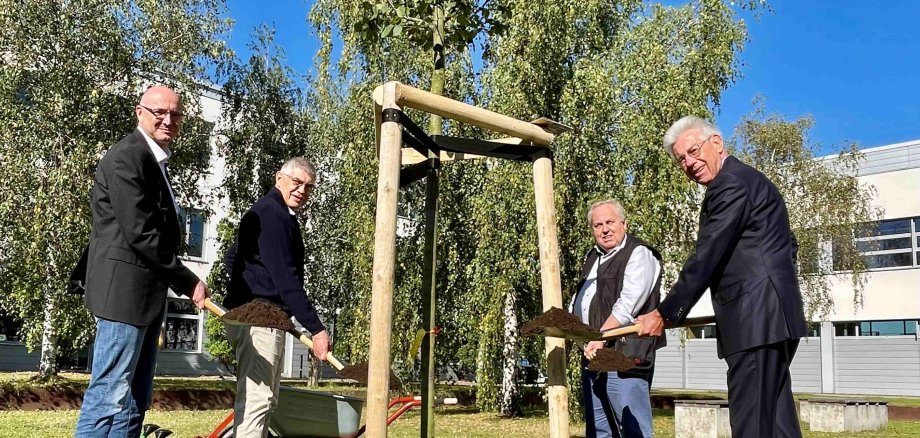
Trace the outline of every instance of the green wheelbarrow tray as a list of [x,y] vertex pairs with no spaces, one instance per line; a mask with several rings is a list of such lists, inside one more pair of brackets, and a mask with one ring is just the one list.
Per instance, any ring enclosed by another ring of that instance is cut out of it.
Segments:
[[[354,438],[363,435],[365,427],[360,424],[361,416],[366,399],[361,398],[301,389],[282,385],[279,392],[279,402],[270,419],[270,438],[312,438],[329,437]],[[387,420],[387,426],[412,408],[422,406],[421,396],[406,396],[390,399],[387,409],[397,408],[395,412],[389,413]],[[234,414],[232,410],[226,418],[207,436],[199,436],[195,438],[234,438],[233,424]],[[436,398],[433,406],[458,404],[457,398]]]
[[[360,422],[365,400],[361,398],[301,389],[282,385],[280,387],[278,404],[273,411],[270,421],[270,438],[279,438],[354,437],[360,435],[362,427]],[[234,438],[233,426],[234,412],[231,410],[221,423],[207,435],[200,435],[195,438]]]
[[289,438],[324,437],[344,437],[356,435],[361,427],[361,416],[365,403],[365,399],[361,398],[315,391],[311,391],[287,386],[281,386],[278,405],[272,412],[270,423],[270,428],[276,436]]

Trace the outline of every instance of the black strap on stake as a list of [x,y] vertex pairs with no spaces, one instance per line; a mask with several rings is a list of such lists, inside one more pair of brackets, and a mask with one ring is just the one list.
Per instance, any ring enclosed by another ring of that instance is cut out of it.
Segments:
[[440,151],[444,151],[468,154],[472,154],[518,161],[526,161],[530,162],[542,157],[552,158],[552,150],[545,147],[537,147],[527,144],[511,144],[439,135],[429,136],[400,110],[391,107],[382,111],[382,122],[394,122],[399,123],[404,134],[402,139],[405,144],[429,159],[406,167],[400,170],[400,188],[405,187],[416,181],[426,177],[428,169],[435,169],[440,168]]
[[399,123],[406,135],[403,138],[404,143],[416,150],[421,154],[427,157],[429,151],[433,152],[436,156],[440,154],[440,147],[419,127],[407,116],[400,110],[393,108],[389,108],[382,111],[382,118],[383,122],[394,122]]
[[552,158],[552,150],[546,147],[528,145],[500,143],[486,140],[479,140],[464,138],[445,136],[433,136],[432,138],[444,151],[472,154],[519,161],[533,161],[538,158],[544,157],[548,157]]

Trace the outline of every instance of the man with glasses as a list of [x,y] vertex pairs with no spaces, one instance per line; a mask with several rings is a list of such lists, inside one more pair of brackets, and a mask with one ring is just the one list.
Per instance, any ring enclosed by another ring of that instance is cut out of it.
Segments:
[[86,305],[96,318],[96,334],[93,352],[91,380],[85,393],[74,436],[78,437],[139,436],[146,411],[150,407],[158,340],[165,310],[167,288],[190,297],[200,310],[208,294],[206,285],[178,259],[181,237],[173,190],[169,181],[166,164],[171,153],[169,146],[179,134],[183,116],[180,98],[172,89],[155,85],[145,92],[135,110],[139,127],[108,150],[97,165],[91,197],[93,227],[88,250],[85,295]]
[[[225,266],[231,277],[224,305],[230,310],[255,300],[277,306],[292,316],[312,334],[314,356],[324,360],[329,348],[329,336],[303,286],[305,250],[299,224],[295,212],[306,204],[313,189],[316,176],[315,168],[306,158],[297,157],[287,161],[275,175],[275,186],[259,199],[242,218],[236,241],[225,256]],[[228,338],[235,349],[237,361],[237,393],[234,408],[234,437],[264,437],[268,434],[271,412],[277,404],[285,334],[282,330],[263,327],[228,325],[226,329]]]
[[725,150],[721,133],[717,127],[698,117],[687,116],[674,123],[664,135],[664,146],[691,180],[707,187],[700,213],[700,223],[696,248],[685,264],[676,283],[657,309],[636,319],[642,327],[640,335],[660,335],[665,321],[680,323],[706,290],[710,290],[716,321],[718,355],[728,363],[727,381],[732,435],[738,437],[802,437],[791,388],[789,368],[801,337],[806,336],[806,325],[795,265],[797,244],[791,230],[785,203],[778,190],[762,173],[731,156]]

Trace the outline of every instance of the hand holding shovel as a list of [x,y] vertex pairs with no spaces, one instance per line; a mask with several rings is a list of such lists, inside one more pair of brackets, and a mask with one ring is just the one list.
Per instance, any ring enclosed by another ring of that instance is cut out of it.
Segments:
[[[280,329],[289,333],[310,349],[314,348],[313,340],[302,331],[296,328],[284,312],[274,306],[256,301],[250,302],[229,311],[221,305],[213,302],[209,297],[204,300],[205,308],[214,314],[225,324],[259,326]],[[342,377],[367,384],[367,372],[368,368],[366,363],[346,366],[330,352],[327,352],[325,360],[338,370],[338,374]],[[390,381],[390,388],[397,390],[401,389],[401,383],[391,370]]]

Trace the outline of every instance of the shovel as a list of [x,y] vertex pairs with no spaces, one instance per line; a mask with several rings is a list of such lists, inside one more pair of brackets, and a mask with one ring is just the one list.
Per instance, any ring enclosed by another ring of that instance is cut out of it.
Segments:
[[[329,351],[326,356],[326,361],[336,368],[340,376],[366,384],[367,382],[367,366],[360,364],[350,366],[346,366]],[[223,318],[228,311],[227,309],[206,297],[204,304],[206,308],[224,322],[228,324],[239,325],[257,325],[250,322]],[[312,339],[303,332],[292,325],[281,329],[289,333],[310,349],[313,350],[314,346]],[[398,391],[401,387],[399,380],[391,371],[390,388]]]
[[[637,324],[632,324],[601,332],[584,324],[574,315],[558,308],[552,308],[543,314],[524,324],[522,333],[526,335],[539,335],[562,338],[578,341],[590,341],[614,339],[636,333],[641,330],[641,326]],[[687,318],[679,324],[667,324],[666,328],[688,327],[715,323],[715,317],[700,317],[696,318]]]

